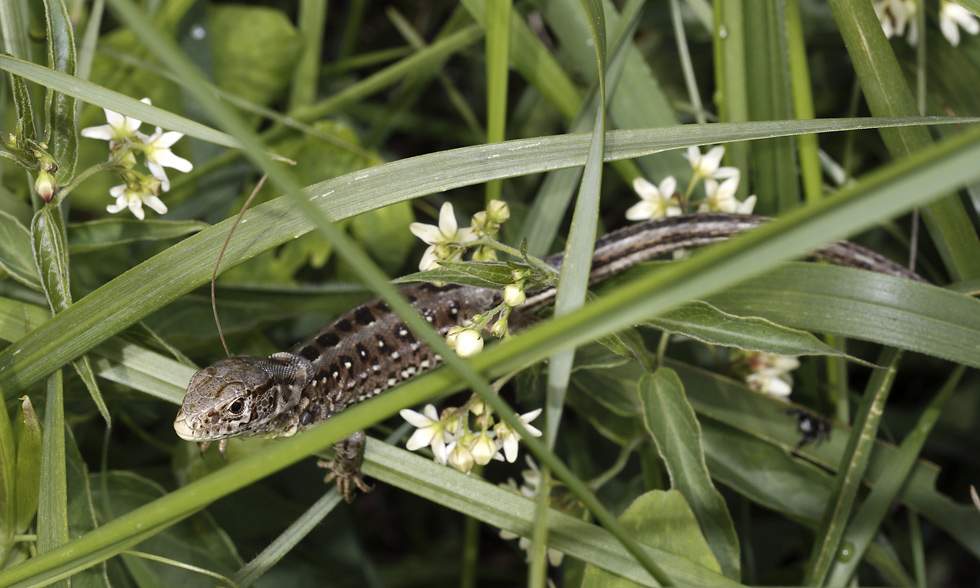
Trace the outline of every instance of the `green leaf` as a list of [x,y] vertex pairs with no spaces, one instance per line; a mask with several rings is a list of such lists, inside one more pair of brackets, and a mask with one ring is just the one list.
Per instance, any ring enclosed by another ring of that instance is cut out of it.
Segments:
[[[53,314],[58,314],[71,306],[72,302],[69,281],[67,239],[60,207],[52,204],[44,207],[36,214],[32,223],[32,232],[35,262],[42,277],[44,290]],[[108,426],[111,426],[110,416],[87,358],[83,356],[72,361],[76,369]]]
[[711,550],[725,576],[737,581],[741,576],[739,543],[732,519],[724,500],[712,483],[702,450],[701,429],[693,409],[685,399],[684,388],[676,372],[668,368],[660,368],[654,375],[645,374],[640,377],[638,390],[646,428],[654,438],[671,480],[672,487],[680,492],[690,505]]
[[91,364],[87,355],[84,355],[72,362],[73,366],[85,385],[105,422],[107,428],[111,428],[111,418],[95,377]]
[[744,317],[726,313],[708,303],[695,301],[646,321],[646,325],[674,334],[679,334],[703,343],[783,355],[823,355],[841,357],[860,363],[868,363],[834,349],[810,333],[782,326],[771,321],[756,317]]
[[37,520],[37,550],[39,555],[53,551],[67,543],[69,539],[67,516],[67,498],[64,409],[62,372],[59,370],[48,377],[40,470],[40,484]]
[[[655,490],[640,495],[619,518],[625,528],[641,544],[681,556],[708,569],[717,571],[721,569],[701,531],[696,518],[681,492],[674,490],[667,491]],[[624,588],[637,585],[612,571],[608,571],[590,563],[587,568],[583,588],[618,587]]]
[[259,6],[229,5],[217,5],[210,8],[208,16],[215,80],[220,88],[257,104],[267,105],[282,95],[288,85],[302,45],[299,33],[281,10]]
[[[45,141],[58,166],[55,176],[62,185],[73,179],[78,155],[78,127],[76,102],[73,97],[53,90],[49,88],[46,97],[46,120]],[[77,56],[71,19],[63,0],[44,0],[47,31],[48,63],[51,69],[74,76],[77,63]]]
[[[29,32],[30,28],[28,2],[15,0],[7,2],[0,2],[0,38],[4,52],[21,59],[30,61],[31,57],[31,42]],[[33,140],[37,137],[30,94],[23,79],[15,75],[9,75],[14,112],[17,122],[15,127],[18,145],[28,145],[27,140]]]
[[[204,568],[228,577],[243,564],[228,536],[207,513],[199,513],[139,544],[139,551],[144,552],[185,564]],[[110,472],[91,476],[93,502],[101,519],[108,520],[123,516],[158,499],[166,494],[164,489],[152,481],[130,472]],[[207,588],[215,584],[214,578],[163,563],[126,555],[122,560],[130,574],[142,585],[196,587]],[[85,507],[81,503],[73,508]]]
[[24,395],[13,428],[16,444],[16,480],[14,488],[14,514],[17,534],[28,530],[38,510],[39,491],[42,453],[43,448],[41,427],[30,399]]
[[37,267],[34,263],[30,232],[15,218],[4,211],[0,209],[0,267],[21,283],[31,288],[41,290],[37,272]]
[[727,313],[752,314],[791,327],[816,332],[836,334],[921,352],[974,366],[980,366],[980,361],[972,350],[980,330],[980,300],[937,287],[865,271],[819,264],[794,263],[707,299]]
[[0,412],[0,457],[0,565],[5,561],[12,547],[13,535],[17,532],[16,523],[16,501],[15,496],[17,480],[15,435],[5,405]]
[[464,262],[457,262],[439,261],[439,267],[429,270],[417,272],[395,279],[394,283],[429,282],[435,282],[448,283],[494,289],[499,289],[514,282],[512,274],[516,266],[508,262],[492,261]]
[[207,228],[209,224],[198,221],[176,221],[153,219],[145,220],[110,218],[80,223],[69,223],[67,227],[67,236],[69,252],[73,254],[91,252],[137,242],[175,239]]
[[412,234],[404,230],[406,225],[415,220],[410,204],[406,202],[401,202],[355,217],[350,224],[351,235],[360,242],[375,261],[389,274],[394,274],[403,268],[416,241]]
[[51,310],[56,314],[68,308],[72,303],[69,281],[67,240],[61,211],[57,205],[47,205],[37,212],[32,220],[31,233],[34,260]]

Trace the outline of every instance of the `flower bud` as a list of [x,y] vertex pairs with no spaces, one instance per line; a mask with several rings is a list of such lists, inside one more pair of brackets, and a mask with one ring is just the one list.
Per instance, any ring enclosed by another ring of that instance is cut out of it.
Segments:
[[457,354],[461,357],[466,358],[471,357],[481,352],[484,344],[484,342],[480,334],[475,329],[465,329],[456,336],[455,347]]
[[479,465],[486,465],[492,460],[497,451],[496,442],[485,434],[480,434],[469,447],[474,462]]
[[478,233],[482,233],[486,228],[488,220],[487,212],[481,211],[474,214],[471,218],[471,226],[472,230]]
[[472,261],[493,261],[497,260],[497,252],[492,248],[484,246],[479,246],[472,255]]
[[508,324],[506,319],[500,319],[495,322],[491,330],[491,334],[495,337],[499,338],[504,336],[508,331]]
[[457,443],[453,449],[449,454],[448,459],[448,463],[457,470],[464,473],[469,473],[473,467],[474,459],[470,450],[461,443]]
[[451,327],[448,331],[446,337],[446,342],[450,347],[455,348],[457,336],[465,329],[460,326],[456,325]]
[[38,195],[46,202],[50,202],[57,191],[59,187],[57,182],[55,179],[49,172],[42,169],[38,174],[35,184],[35,189]]
[[487,214],[490,221],[496,223],[502,223],[509,219],[510,215],[509,207],[507,203],[501,200],[494,199],[489,202],[487,208]]
[[525,302],[526,298],[526,294],[520,286],[516,284],[509,284],[504,289],[504,301],[508,306],[515,307]]

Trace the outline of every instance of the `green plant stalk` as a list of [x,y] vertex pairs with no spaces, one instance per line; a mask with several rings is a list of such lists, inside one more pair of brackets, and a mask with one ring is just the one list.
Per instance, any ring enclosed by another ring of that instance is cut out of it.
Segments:
[[316,97],[319,65],[323,49],[323,32],[326,26],[327,18],[327,7],[326,0],[300,0],[299,15],[297,20],[303,41],[302,50],[291,79],[291,90],[289,94],[289,109],[293,110],[313,104]]
[[[512,0],[492,0],[488,6],[485,37],[486,45],[487,111],[487,142],[497,142],[505,140],[505,132],[507,116],[508,82],[510,59],[509,53],[510,43],[510,27],[512,7]],[[500,179],[486,183],[485,202],[501,198],[502,183]]]
[[[716,0],[714,13],[713,50],[715,69],[714,75],[717,88],[715,95],[719,119],[724,122],[737,122],[749,120],[748,99],[748,84],[751,77],[747,67],[746,59],[744,9],[743,0]],[[728,164],[741,170],[749,170],[749,144],[736,143],[727,147],[725,159]],[[736,194],[741,201],[748,195],[748,182],[740,182]]]
[[[793,106],[793,117],[799,119],[814,119],[815,115],[805,42],[805,38],[800,15],[799,0],[784,0],[789,71]],[[798,157],[804,197],[807,202],[812,202],[821,198],[823,191],[822,173],[819,158],[819,145],[815,135],[801,135],[797,140]]]

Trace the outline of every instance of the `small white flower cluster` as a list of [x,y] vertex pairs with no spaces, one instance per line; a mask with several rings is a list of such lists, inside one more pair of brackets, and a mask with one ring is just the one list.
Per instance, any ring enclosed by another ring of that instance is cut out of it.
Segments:
[[[917,45],[919,34],[916,16],[919,8],[919,0],[874,0],[873,7],[887,38],[902,37],[913,47]],[[972,12],[952,0],[939,0],[939,20],[940,30],[952,46],[957,47],[960,41],[960,28],[970,35],[980,34],[980,22]]]
[[[191,162],[174,154],[169,148],[184,135],[178,132],[163,132],[159,126],[152,135],[148,136],[140,132],[141,121],[104,108],[107,121],[105,125],[82,129],[80,134],[84,137],[109,141],[110,151],[109,161],[114,165],[116,173],[125,183],[110,188],[110,195],[116,199],[116,203],[107,206],[107,212],[116,213],[127,208],[141,221],[146,217],[142,208],[144,204],[160,214],[167,213],[167,207],[159,198],[160,194],[169,190],[171,184],[163,167],[170,167],[186,173],[193,168]],[[142,174],[133,169],[136,164],[136,152],[142,152],[151,175]],[[150,99],[144,98],[142,102],[150,105]]]
[[[530,469],[522,471],[523,484],[519,485],[510,477],[505,485],[501,483],[501,487],[533,500],[537,497],[540,491],[542,477],[541,472],[531,457],[527,455],[526,459]],[[530,539],[502,529],[498,535],[505,540],[519,539],[519,547],[526,552],[530,558],[532,544]],[[556,567],[561,564],[564,554],[557,550],[548,547],[547,554],[549,564]]]
[[725,150],[724,146],[716,146],[703,155],[697,147],[690,146],[685,155],[693,172],[692,179],[684,196],[676,193],[677,182],[673,176],[666,177],[657,187],[643,178],[636,178],[633,183],[634,189],[642,200],[626,211],[626,218],[633,221],[647,220],[683,214],[687,202],[694,188],[699,181],[704,180],[706,197],[699,205],[698,212],[721,212],[741,214],[752,214],[756,201],[756,195],[749,196],[743,203],[734,198],[740,181],[740,172],[737,168],[719,166]]
[[[438,226],[415,222],[410,225],[410,231],[429,245],[420,262],[420,270],[425,271],[439,267],[439,261],[460,260],[469,247],[476,246],[471,259],[478,261],[491,261],[497,259],[496,250],[485,242],[494,239],[499,232],[501,224],[510,217],[508,204],[499,200],[490,200],[486,209],[472,215],[470,228],[459,228],[451,203],[447,202],[441,207]],[[504,287],[503,302],[491,311],[472,317],[467,324],[450,327],[446,339],[448,345],[453,348],[460,357],[470,357],[481,352],[484,345],[482,331],[497,317],[490,332],[498,338],[508,334],[508,319],[511,309],[523,303],[527,299],[524,291],[525,273],[518,269],[511,273],[515,282]]]
[[[429,446],[432,450],[436,461],[443,465],[447,464],[464,473],[469,473],[474,465],[485,465],[494,459],[514,463],[518,455],[520,436],[504,422],[495,422],[491,408],[474,396],[461,407],[447,407],[439,415],[433,405],[426,405],[422,413],[407,409],[400,410],[400,415],[417,429],[407,442],[406,449],[413,451]],[[541,408],[519,416],[520,420],[533,436],[540,436],[541,432],[529,424],[541,413]],[[471,429],[470,416],[474,419],[474,429]]]
[[793,378],[790,373],[801,365],[796,357],[773,354],[769,353],[736,349],[732,353],[729,362],[733,370],[743,378],[748,386],[754,390],[776,397],[785,398],[789,396],[792,391]]
[[484,343],[482,334],[485,328],[493,322],[490,332],[492,336],[500,338],[510,335],[508,321],[512,309],[524,303],[526,299],[526,294],[524,290],[526,275],[525,270],[514,270],[511,275],[515,282],[504,287],[503,300],[499,305],[487,312],[473,316],[464,326],[453,326],[447,331],[446,341],[449,346],[453,348],[460,357],[471,357],[482,351]]
[[[442,205],[439,216],[438,226],[416,222],[409,225],[412,233],[429,245],[420,261],[419,270],[424,271],[436,268],[440,260],[452,261],[461,259],[463,254],[474,241],[486,238],[492,239],[497,235],[501,224],[509,218],[510,212],[507,204],[499,200],[491,200],[488,204],[486,210],[478,212],[471,217],[471,226],[467,228],[459,228],[451,203],[447,202]],[[496,251],[481,244],[473,254],[473,260],[496,260]]]

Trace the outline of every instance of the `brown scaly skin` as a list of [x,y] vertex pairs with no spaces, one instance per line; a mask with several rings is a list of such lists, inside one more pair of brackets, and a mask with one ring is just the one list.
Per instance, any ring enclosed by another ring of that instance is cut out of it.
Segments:
[[[194,374],[173,426],[182,439],[202,442],[202,451],[211,441],[219,440],[222,455],[227,438],[238,436],[291,436],[391,387],[437,366],[441,358],[424,345],[379,298],[354,308],[288,353],[276,353],[267,358],[239,357],[224,359]],[[760,225],[768,219],[747,215],[703,214],[672,217],[634,224],[597,240],[590,277],[591,282],[599,281],[649,259],[680,249],[713,244]],[[497,291],[468,286],[415,284],[401,288],[401,292],[442,336],[451,327],[465,323],[476,314],[491,310],[502,301]],[[920,281],[925,280],[899,265],[871,251],[848,242],[837,242],[812,255],[839,264]],[[334,480],[349,503],[353,496],[353,486],[367,492],[368,487],[357,477],[363,453],[363,431],[337,444],[338,452],[326,481]],[[552,302],[554,289],[529,294],[526,302],[512,314],[511,324],[528,324],[527,315]],[[552,266],[561,267],[560,253],[545,260]]]

